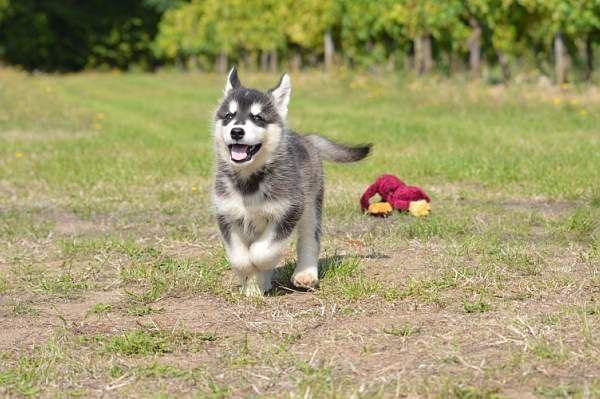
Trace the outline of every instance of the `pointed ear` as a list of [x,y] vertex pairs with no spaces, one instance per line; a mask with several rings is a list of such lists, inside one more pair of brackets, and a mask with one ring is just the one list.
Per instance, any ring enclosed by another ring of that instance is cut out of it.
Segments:
[[227,96],[230,91],[241,86],[241,83],[238,77],[237,71],[236,67],[233,67],[230,71],[227,79],[224,92],[225,96]]
[[268,91],[271,95],[273,99],[274,104],[278,112],[283,119],[285,119],[287,115],[291,92],[291,81],[289,75],[286,73],[282,75],[282,76],[277,86],[273,88]]

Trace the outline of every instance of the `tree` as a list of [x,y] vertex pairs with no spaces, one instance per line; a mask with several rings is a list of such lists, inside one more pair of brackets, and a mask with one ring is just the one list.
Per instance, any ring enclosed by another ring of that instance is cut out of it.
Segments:
[[439,40],[449,36],[454,32],[458,34],[464,34],[464,28],[460,20],[462,9],[462,0],[432,0],[428,1],[412,0],[395,1],[388,11],[387,24],[396,24],[402,26],[404,36],[413,39],[414,61],[414,67],[418,74],[428,73],[434,68],[433,39]]
[[470,31],[468,38],[467,44],[469,55],[469,65],[471,76],[476,79],[481,78],[481,67],[483,52],[482,48],[484,36],[484,28],[489,22],[487,19],[491,12],[491,8],[501,6],[494,0],[471,0],[465,2],[464,13],[464,17],[468,24]]
[[192,2],[173,7],[165,11],[158,26],[158,32],[155,42],[155,50],[158,55],[176,63],[180,67],[186,67],[189,60],[194,59],[198,65],[199,59],[203,56],[215,55],[216,49],[214,38],[211,38],[209,28],[206,24],[205,11],[205,1],[199,0],[193,0]]
[[486,7],[480,6],[483,13],[482,17],[491,32],[491,50],[497,58],[502,72],[503,78],[505,82],[509,80],[511,76],[511,64],[512,60],[524,56],[529,50],[530,44],[526,42],[526,31],[535,24],[537,16],[533,2],[538,0],[490,0]]
[[342,8],[340,24],[340,46],[344,53],[343,58],[351,66],[357,66],[369,67],[386,62],[390,65],[395,63],[394,55],[399,46],[405,42],[400,28],[396,30],[393,22],[386,18],[387,10],[394,5],[395,0],[365,1],[344,0],[342,4]]
[[593,68],[593,35],[600,30],[600,0],[538,0],[537,7],[545,14],[541,26],[542,32],[553,37],[553,41],[556,83],[561,84],[566,81],[568,69],[570,64],[570,58],[567,47],[569,42],[578,37],[584,38],[587,70],[586,77],[590,78]]
[[[76,71],[88,67],[95,67],[103,65],[125,69],[134,65],[152,66],[155,61],[151,48],[159,16],[156,11],[145,6],[143,0],[125,0],[118,2],[106,2],[99,0],[90,0],[83,2],[75,0],[1,0],[4,6],[3,16],[0,22],[0,43],[4,43],[2,56],[5,60],[29,70],[62,71]],[[100,9],[102,18],[98,17]]]
[[6,9],[8,6],[8,0],[0,0],[0,20],[2,17],[3,13]]
[[285,32],[289,42],[301,52],[308,52],[311,50],[319,55],[323,54],[324,64],[326,69],[330,68],[333,64],[335,55],[335,41],[334,36],[338,32],[340,27],[341,5],[340,1],[336,0],[306,0],[304,1],[291,1],[288,6],[289,13],[290,17],[285,28]]
[[[8,0],[0,0],[0,24],[2,21],[2,19],[6,10],[8,7]],[[4,50],[2,45],[0,42],[0,60],[1,60]]]
[[[239,32],[235,43],[239,53],[246,53],[252,55],[257,54],[261,54],[261,59],[260,66],[262,70],[268,70],[275,71],[278,67],[279,53],[285,49],[286,45],[285,25],[287,21],[286,15],[287,11],[286,3],[278,0],[262,0],[255,3],[243,2],[239,6],[234,15],[229,16],[236,21],[240,21]],[[261,18],[255,18],[256,14],[261,15]]]

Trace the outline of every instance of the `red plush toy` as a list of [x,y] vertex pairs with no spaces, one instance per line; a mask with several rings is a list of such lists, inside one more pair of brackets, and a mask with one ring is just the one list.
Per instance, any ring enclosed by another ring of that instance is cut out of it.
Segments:
[[[405,211],[407,210],[415,216],[425,216],[429,214],[430,208],[429,203],[430,199],[421,188],[414,186],[408,186],[395,176],[386,174],[381,176],[365,191],[360,200],[361,208],[371,214],[378,215],[387,215],[394,209]],[[369,199],[378,193],[382,200],[381,203],[370,204]]]

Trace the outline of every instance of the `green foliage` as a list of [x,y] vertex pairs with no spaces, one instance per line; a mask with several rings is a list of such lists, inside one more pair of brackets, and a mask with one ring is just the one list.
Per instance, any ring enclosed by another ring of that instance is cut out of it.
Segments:
[[394,6],[393,0],[359,2],[347,0],[344,3],[344,11],[341,17],[340,37],[344,50],[344,57],[349,63],[367,66],[384,62],[388,56],[394,54],[395,50],[406,41],[402,34],[400,29],[395,29],[396,25],[388,16],[387,10]]
[[[316,47],[320,51],[323,41],[323,35],[328,30],[335,30],[339,29],[339,20],[342,10],[342,1],[336,0],[310,0],[299,2],[291,0],[287,0],[288,6],[286,7],[287,13],[281,16],[285,19],[285,30],[291,44],[294,44],[305,49],[313,49]],[[353,2],[349,1],[348,3],[361,4],[367,4],[367,1],[361,1]]]
[[8,0],[0,0],[0,20],[2,17],[4,12],[8,6]]
[[[433,40],[431,55],[441,65],[465,63],[469,51],[479,48],[485,62],[506,68],[519,59],[542,68],[552,60],[552,40],[559,33],[563,34],[576,66],[584,57],[589,68],[593,60],[593,45],[600,37],[600,2],[596,0],[472,0],[467,2],[460,0],[307,0],[303,1],[283,0],[131,0],[107,3],[96,0],[80,3],[71,1],[0,0],[0,58],[30,70],[78,70],[84,68],[137,68],[152,69],[163,62],[208,69],[233,63],[256,67],[260,56],[262,68],[287,60],[314,65],[324,58],[326,37],[333,39],[334,59],[353,67],[370,68],[385,64],[393,66],[397,60],[420,57],[421,38]],[[480,31],[477,44],[472,48],[471,35]]]
[[155,63],[151,49],[160,15],[155,9],[148,6],[142,0],[131,0],[116,2],[106,2],[99,0],[92,0],[83,2],[56,0],[46,0],[42,2],[33,0],[0,0],[0,27],[0,54],[6,61],[19,65],[28,70],[69,71],[82,69],[86,67],[106,67],[126,69],[137,64],[148,68]]

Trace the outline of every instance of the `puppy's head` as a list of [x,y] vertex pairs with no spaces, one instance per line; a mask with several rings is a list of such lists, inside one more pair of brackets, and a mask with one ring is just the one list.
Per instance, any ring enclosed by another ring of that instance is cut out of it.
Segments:
[[229,162],[235,169],[250,171],[255,170],[266,162],[279,143],[286,123],[287,112],[291,91],[291,83],[288,75],[284,74],[277,85],[266,92],[244,87],[239,80],[236,69],[234,67],[229,73],[226,83],[223,101],[215,114],[214,129],[214,137],[218,155],[225,161]]

